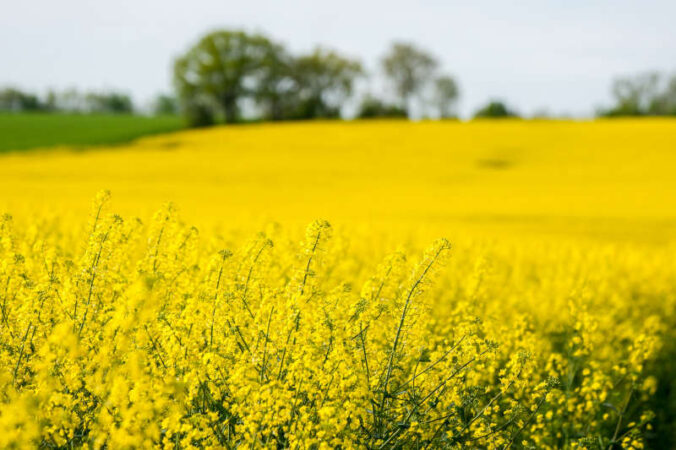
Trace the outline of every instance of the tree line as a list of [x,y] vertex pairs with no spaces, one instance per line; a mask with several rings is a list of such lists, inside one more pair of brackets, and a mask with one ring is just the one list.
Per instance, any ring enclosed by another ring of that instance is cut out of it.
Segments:
[[[379,61],[378,70],[370,75],[359,60],[333,49],[318,47],[307,53],[293,54],[282,44],[265,35],[237,30],[219,30],[207,34],[174,61],[173,68],[174,95],[158,95],[150,106],[154,115],[183,114],[190,126],[205,126],[217,123],[235,123],[247,120],[266,120],[270,121],[341,118],[348,104],[357,105],[352,115],[358,118],[409,117],[416,107],[427,115],[443,118],[455,117],[460,90],[455,78],[441,71],[438,59],[431,53],[410,42],[393,42]],[[76,90],[50,91],[43,97],[13,88],[0,89],[0,111],[29,111],[95,113],[132,113],[138,111],[129,95],[119,91],[81,92]],[[597,115],[603,117],[676,115],[676,74],[669,77],[654,72],[616,79],[612,85],[613,104],[609,107],[597,109]],[[518,113],[502,101],[493,100],[475,112],[474,117],[519,117]],[[379,96],[371,92],[355,92],[358,81],[376,75],[389,90],[389,95]]]
[[134,107],[131,97],[124,93],[113,91],[106,91],[98,92],[94,91],[82,92],[75,89],[69,89],[61,91],[50,90],[44,98],[32,93],[9,87],[0,90],[0,111],[21,112],[57,112],[80,113],[101,113],[126,114],[134,112]]

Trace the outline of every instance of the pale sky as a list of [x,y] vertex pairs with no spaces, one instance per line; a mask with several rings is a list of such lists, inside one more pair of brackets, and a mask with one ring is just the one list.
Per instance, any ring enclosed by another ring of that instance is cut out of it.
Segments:
[[[445,71],[457,77],[461,88],[460,112],[465,116],[493,97],[503,99],[525,115],[546,107],[551,112],[584,116],[592,114],[596,106],[608,103],[610,84],[615,76],[650,70],[676,72],[676,0],[614,0],[506,1],[490,0],[456,1],[344,0],[331,2],[316,0],[189,0],[0,0],[0,84],[41,91],[48,88],[121,89],[131,94],[139,105],[149,101],[157,93],[171,90],[171,63],[206,31],[219,28],[238,28],[263,32],[287,45],[294,53],[309,50],[319,43],[359,58],[372,73],[389,43],[395,39],[415,42],[439,57]],[[378,91],[381,85],[375,81],[371,89]]]

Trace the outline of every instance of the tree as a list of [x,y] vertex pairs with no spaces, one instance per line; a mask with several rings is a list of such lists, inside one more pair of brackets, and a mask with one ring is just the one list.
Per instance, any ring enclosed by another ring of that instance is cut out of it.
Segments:
[[475,114],[474,118],[501,118],[518,117],[517,113],[506,106],[503,102],[499,101],[490,101],[487,105],[479,109]]
[[433,56],[426,52],[409,43],[395,42],[382,60],[382,67],[386,76],[393,85],[400,100],[402,108],[410,111],[411,103],[412,98],[420,93],[427,83],[431,80],[438,65],[437,61]]
[[442,76],[435,79],[434,101],[439,111],[439,116],[442,118],[449,118],[454,116],[455,105],[459,96],[459,90],[457,84],[453,78],[449,76]]
[[659,88],[659,74],[652,72],[636,75],[635,76],[619,78],[614,81],[612,87],[612,94],[616,103],[610,110],[606,111],[604,115],[611,116],[627,116],[644,115],[648,113],[648,109],[651,103],[656,96]]
[[174,67],[174,79],[183,108],[188,114],[192,111],[210,111],[211,116],[221,113],[228,124],[239,120],[240,113],[239,102],[243,97],[251,95],[255,92],[256,82],[267,62],[274,59],[279,47],[260,34],[248,34],[242,31],[216,31],[205,36],[184,55],[176,60]]
[[299,103],[298,118],[339,117],[342,103],[351,95],[355,79],[364,73],[360,62],[341,55],[333,50],[317,48],[310,54],[298,57],[293,64],[293,76],[296,86]]
[[261,35],[235,31],[216,31],[204,37],[184,55],[176,60],[174,66],[174,80],[182,109],[192,125],[202,125],[214,122],[221,117],[228,123],[239,121],[241,100],[252,100],[265,119],[274,120],[339,116],[344,101],[352,92],[354,80],[363,73],[361,64],[334,51],[319,48],[309,54],[294,58],[282,46]]

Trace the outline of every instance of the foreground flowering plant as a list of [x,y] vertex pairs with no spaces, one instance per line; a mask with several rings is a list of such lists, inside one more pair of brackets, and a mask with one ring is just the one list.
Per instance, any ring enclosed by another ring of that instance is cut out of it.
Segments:
[[658,295],[673,302],[672,274],[663,268],[632,272],[632,259],[622,260],[613,249],[600,249],[595,255],[562,252],[554,262],[543,254],[532,257],[496,250],[461,255],[442,239],[414,258],[399,250],[376,263],[368,250],[337,234],[322,220],[309,225],[300,245],[277,226],[246,240],[237,235],[206,238],[180,221],[171,204],[159,211],[148,226],[107,213],[108,193],[101,193],[95,202],[91,219],[82,233],[68,233],[66,225],[45,222],[19,228],[8,215],[0,223],[0,447],[155,447],[182,448],[261,447],[324,448],[533,447],[641,448],[652,427],[651,404],[658,382],[648,369],[659,353],[670,318],[653,299]]

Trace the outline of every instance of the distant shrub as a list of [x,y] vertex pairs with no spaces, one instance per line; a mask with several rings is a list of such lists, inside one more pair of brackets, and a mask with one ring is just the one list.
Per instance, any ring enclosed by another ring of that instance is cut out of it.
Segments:
[[474,116],[476,118],[503,118],[518,117],[517,113],[509,108],[508,108],[506,104],[500,101],[492,101],[477,111]]

